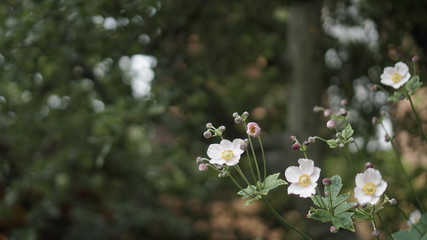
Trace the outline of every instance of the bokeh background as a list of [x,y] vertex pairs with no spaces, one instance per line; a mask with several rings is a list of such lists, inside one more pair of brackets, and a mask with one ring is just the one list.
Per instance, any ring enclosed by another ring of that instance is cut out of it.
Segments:
[[[386,125],[393,130],[407,169],[422,199],[426,202],[427,150],[417,135],[414,119],[407,102],[389,105],[386,92],[369,92],[369,84],[377,83],[384,67],[403,61],[412,68],[411,56],[418,55],[422,59],[415,64],[423,82],[425,73],[425,52],[427,48],[427,2],[423,0],[301,0],[297,1],[149,0],[1,0],[0,9],[0,239],[129,240],[140,239],[300,239],[290,229],[284,228],[260,203],[245,207],[230,179],[217,177],[214,172],[199,172],[195,157],[206,156],[207,145],[218,141],[201,137],[207,122],[227,127],[226,138],[244,137],[243,127],[234,125],[232,113],[249,111],[251,120],[261,124],[270,173],[283,173],[287,166],[294,165],[301,154],[291,150],[290,134],[302,140],[314,135],[330,138],[334,134],[325,127],[326,118],[312,110],[316,104],[338,111],[342,98],[349,101],[350,121],[355,129],[360,151],[351,151],[356,166],[362,172],[364,162],[371,161],[390,185],[387,194],[396,198],[407,213],[417,208],[406,184],[397,170],[390,147],[383,139],[383,133],[371,124],[371,117],[386,113]],[[287,195],[284,187],[269,194],[269,199],[282,215],[317,239],[331,239],[328,224],[317,224],[304,218],[311,202]],[[309,155],[322,169],[322,177],[341,174],[347,191],[354,187],[354,176],[349,170],[342,150],[328,150],[324,144],[316,142],[309,150]],[[383,216],[391,232],[407,226],[396,208],[387,207]],[[344,232],[346,239],[371,239],[369,223],[357,223],[357,234]],[[425,90],[421,89],[414,99],[422,118],[427,119]]]

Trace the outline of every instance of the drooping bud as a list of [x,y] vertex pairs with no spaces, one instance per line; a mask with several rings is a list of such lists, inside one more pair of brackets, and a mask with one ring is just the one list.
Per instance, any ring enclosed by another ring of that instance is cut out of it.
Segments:
[[202,164],[199,164],[199,171],[206,171],[208,169],[208,165],[204,163],[200,163]]
[[234,117],[232,118],[236,118],[240,115],[236,112],[234,112],[232,116]]
[[326,191],[325,193],[324,191],[324,195],[327,197],[330,196],[330,192]]
[[322,182],[324,186],[328,186],[331,185],[332,182],[330,178],[324,178],[322,181]]
[[355,141],[354,137],[351,137],[347,140],[351,143],[353,143]]
[[357,202],[353,204],[353,208],[358,208],[359,206],[359,202],[358,204]]
[[372,117],[371,121],[373,125],[376,125],[378,122],[378,117],[374,117],[376,116]]
[[315,143],[315,137],[309,137],[308,140],[309,143]]
[[372,234],[375,238],[376,237],[380,235],[380,230],[377,229],[373,231]]
[[242,113],[242,116],[245,120],[249,115],[250,114],[246,111]]
[[308,146],[310,144],[309,141],[308,142],[307,140],[303,142],[304,147],[305,146]]
[[301,145],[297,143],[296,143],[292,145],[292,149],[295,150],[299,150],[301,147]]
[[365,165],[365,169],[373,168],[374,167],[372,163],[370,162],[366,162]]
[[330,228],[330,232],[336,234],[334,233],[338,233],[338,229],[334,226],[331,226]]
[[336,124],[336,122],[335,121],[331,119],[331,120],[328,121],[326,125],[327,127],[327,128],[331,129],[335,128]]
[[322,111],[323,108],[319,106],[314,106],[313,108],[313,112],[318,112]]
[[213,127],[212,123],[207,123],[206,126],[207,129],[209,129]]
[[389,134],[385,134],[384,139],[387,143],[388,142],[392,139],[391,138]]
[[203,134],[203,136],[207,139],[211,138],[212,137],[212,133],[209,131],[205,131]]

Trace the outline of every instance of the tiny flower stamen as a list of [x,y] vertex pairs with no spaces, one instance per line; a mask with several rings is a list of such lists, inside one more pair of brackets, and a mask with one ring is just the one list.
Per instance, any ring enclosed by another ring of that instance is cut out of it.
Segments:
[[376,187],[377,188],[375,184],[371,182],[366,182],[363,187],[363,191],[367,194],[369,195],[373,195],[376,191]]
[[304,186],[304,187],[310,184],[311,182],[310,177],[306,174],[301,175],[299,178],[299,182],[298,180],[299,185]]
[[222,159],[224,159],[226,161],[231,160],[229,159],[233,158],[234,154],[232,150],[226,150],[224,151],[223,151],[221,155]]
[[395,83],[397,83],[401,81],[402,79],[402,75],[399,73],[393,73],[391,77],[392,81]]

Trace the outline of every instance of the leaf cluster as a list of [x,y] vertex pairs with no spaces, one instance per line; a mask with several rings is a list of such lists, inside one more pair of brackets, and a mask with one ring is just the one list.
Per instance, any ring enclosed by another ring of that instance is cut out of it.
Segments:
[[236,194],[241,195],[242,195],[242,199],[246,199],[247,198],[252,197],[251,199],[247,200],[245,204],[246,206],[250,204],[254,201],[261,199],[263,195],[268,195],[269,191],[274,189],[282,185],[286,185],[288,183],[287,182],[279,178],[280,173],[276,173],[271,175],[266,178],[264,182],[260,182],[258,181],[256,186],[254,185],[250,185],[246,188],[241,190]]

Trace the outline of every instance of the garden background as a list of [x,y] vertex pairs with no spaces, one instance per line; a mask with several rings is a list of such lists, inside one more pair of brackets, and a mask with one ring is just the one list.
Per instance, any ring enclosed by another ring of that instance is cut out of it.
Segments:
[[[312,110],[316,104],[338,111],[341,100],[348,99],[351,122],[361,151],[352,150],[355,165],[361,172],[366,161],[372,162],[389,184],[387,195],[396,198],[407,214],[416,209],[415,201],[393,161],[393,154],[381,131],[371,124],[371,117],[386,113],[386,126],[392,127],[406,167],[421,198],[427,201],[427,148],[418,137],[414,117],[406,100],[396,104],[387,103],[387,94],[369,91],[370,84],[377,83],[384,67],[403,61],[412,69],[411,57],[418,54],[417,70],[424,82],[427,44],[427,2],[416,0],[287,1],[159,0],[69,0],[2,0],[0,8],[0,239],[104,239],[299,239],[292,231],[281,226],[260,203],[245,207],[228,178],[218,178],[214,172],[199,172],[196,156],[206,156],[207,146],[217,140],[202,137],[207,122],[227,126],[226,139],[244,138],[244,130],[233,123],[232,113],[249,111],[251,120],[261,124],[270,173],[283,173],[287,166],[294,165],[301,154],[292,150],[289,135],[296,135],[300,140],[315,135],[327,138],[334,134],[326,128],[326,118]],[[315,239],[331,239],[328,224],[317,224],[305,218],[310,202],[288,194],[284,186],[269,195],[270,202],[290,221],[304,229]],[[322,169],[321,177],[341,174],[346,191],[354,189],[354,177],[348,168],[342,150],[328,150],[327,145],[316,142],[309,150],[309,155]],[[395,208],[387,207],[384,217],[391,231],[406,228],[406,221]],[[372,239],[369,223],[356,224],[357,234],[345,232],[346,239]],[[425,87],[413,99],[422,119],[427,120]]]

